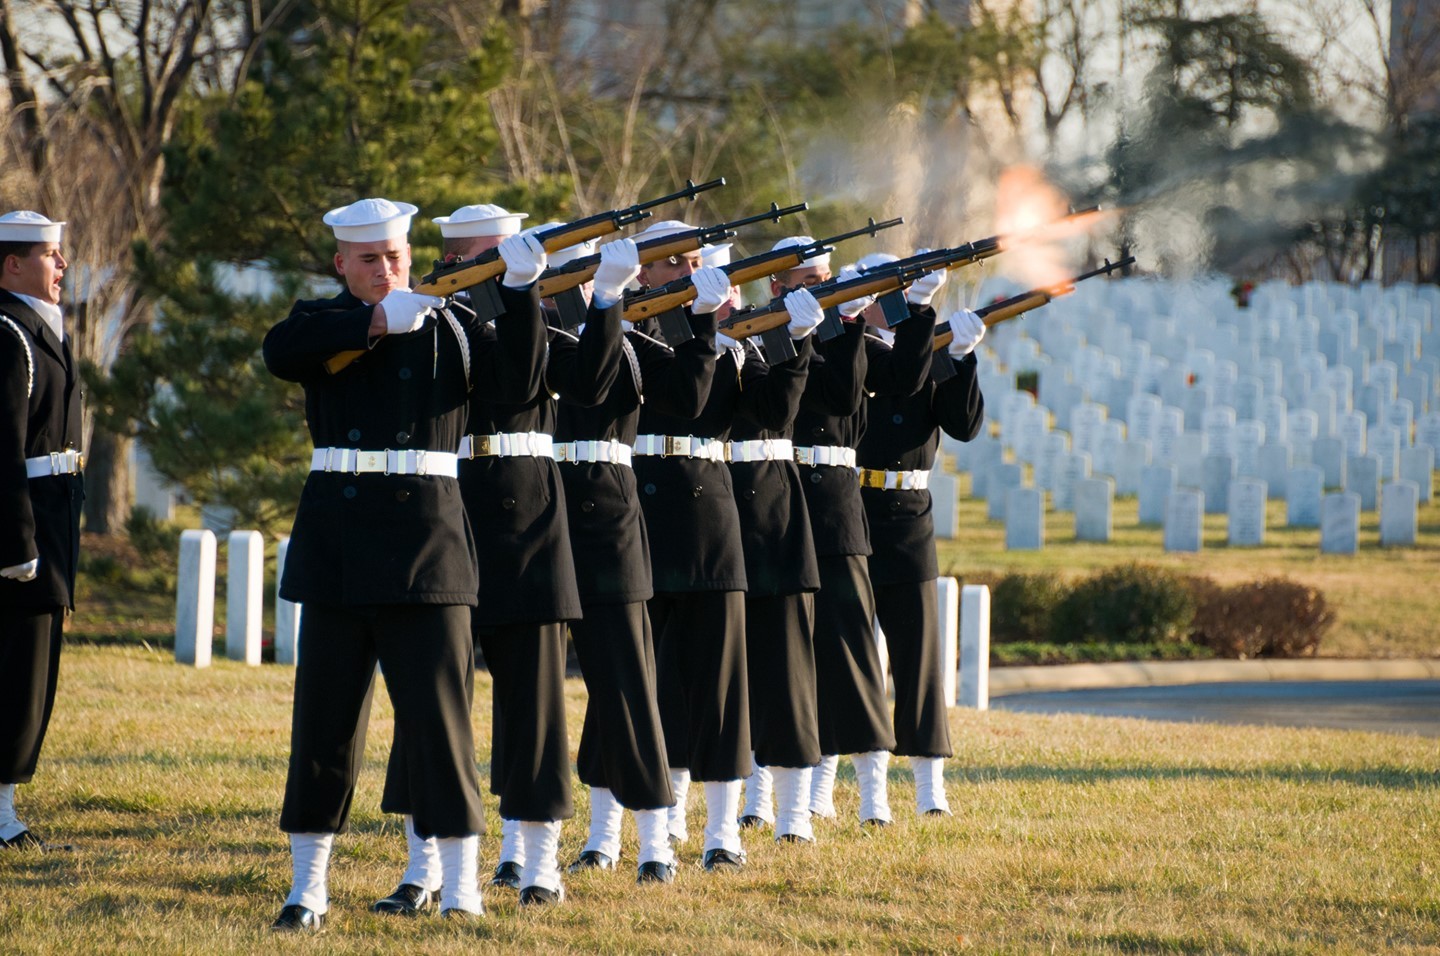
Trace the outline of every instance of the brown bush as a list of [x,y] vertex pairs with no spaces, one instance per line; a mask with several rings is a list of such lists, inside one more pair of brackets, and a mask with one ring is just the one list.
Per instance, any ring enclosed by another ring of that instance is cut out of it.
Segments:
[[1241,659],[1261,657],[1288,658],[1315,655],[1324,635],[1334,623],[1336,617],[1319,590],[1287,579],[1267,579],[1224,588],[1208,578],[1191,578],[1189,585],[1196,607],[1191,636],[1194,642],[1210,648],[1217,656]]

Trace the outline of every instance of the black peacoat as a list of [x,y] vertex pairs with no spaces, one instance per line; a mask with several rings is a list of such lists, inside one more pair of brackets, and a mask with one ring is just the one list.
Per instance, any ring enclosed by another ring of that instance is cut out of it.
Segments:
[[[467,375],[460,341],[449,323],[438,314],[427,319],[419,332],[381,337],[370,348],[369,327],[373,309],[346,290],[330,299],[297,302],[288,317],[269,330],[262,347],[267,367],[278,377],[304,385],[307,422],[315,447],[455,451],[465,428],[470,387],[518,401],[537,390],[544,347],[544,331],[531,315],[502,316],[491,329],[480,325],[468,309],[450,306],[466,338],[470,367]],[[423,603],[475,606],[478,589],[475,547],[456,480],[447,477],[311,471],[302,493],[280,593],[286,600],[341,605]],[[332,376],[322,363],[338,351],[368,349],[367,354]]]
[[62,343],[29,305],[6,290],[0,294],[0,379],[0,567],[20,566],[38,557],[37,577],[26,583],[0,577],[0,606],[73,607],[75,576],[78,562],[80,513],[84,498],[83,478],[78,474],[28,478],[24,460],[80,448],[83,392],[79,371],[67,343]]

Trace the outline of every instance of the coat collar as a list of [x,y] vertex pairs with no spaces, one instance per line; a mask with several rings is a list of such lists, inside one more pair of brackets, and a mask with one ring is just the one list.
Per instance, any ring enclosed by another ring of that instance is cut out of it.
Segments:
[[20,322],[33,338],[41,344],[67,367],[69,363],[67,350],[46,323],[29,304],[8,290],[0,289],[0,310]]

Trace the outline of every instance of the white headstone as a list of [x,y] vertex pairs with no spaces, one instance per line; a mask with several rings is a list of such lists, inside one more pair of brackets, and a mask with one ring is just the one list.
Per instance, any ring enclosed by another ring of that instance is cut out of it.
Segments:
[[1356,494],[1360,502],[1360,509],[1367,512],[1377,511],[1381,476],[1381,464],[1378,456],[1371,453],[1366,455],[1351,457],[1347,463],[1347,477],[1346,491]]
[[1311,463],[1322,470],[1324,485],[1326,489],[1343,489],[1345,485],[1347,455],[1345,440],[1340,438],[1317,438],[1312,444]]
[[1166,501],[1168,497],[1177,487],[1177,477],[1175,465],[1167,464],[1148,465],[1143,471],[1138,499],[1138,519],[1141,524],[1160,525],[1164,522]]
[[1129,397],[1126,420],[1128,428],[1128,437],[1132,440],[1141,440],[1153,443],[1158,433],[1163,406],[1159,397],[1151,394],[1136,394]]
[[1436,449],[1440,449],[1440,412],[1432,412],[1423,416],[1417,424],[1415,441],[1416,445],[1426,445]]
[[1368,428],[1367,421],[1363,413],[1356,411],[1351,411],[1339,416],[1339,421],[1337,425],[1337,435],[1344,441],[1346,457],[1363,454],[1367,451],[1366,440]]
[[1267,439],[1271,442],[1279,442],[1288,441],[1288,406],[1284,398],[1268,394],[1260,403],[1260,415],[1259,419],[1265,426]]
[[1179,488],[1167,498],[1163,537],[1164,549],[1168,552],[1199,552],[1202,547],[1203,513],[1204,509],[1203,493],[1191,489]]
[[960,607],[960,681],[958,705],[979,710],[989,710],[990,606],[990,589],[984,585],[966,585],[961,588]]
[[261,664],[261,649],[263,602],[264,541],[259,531],[232,531],[228,537],[226,653],[229,660],[242,661],[253,666]]
[[1320,554],[1353,554],[1359,550],[1359,495],[1351,491],[1343,491],[1338,494],[1325,495],[1325,501],[1320,502]]
[[1236,476],[1236,459],[1231,455],[1212,455],[1205,456],[1202,465],[1202,487],[1205,498],[1205,513],[1210,514],[1227,514],[1229,507],[1228,493],[1230,485]]
[[1429,504],[1433,494],[1433,475],[1435,464],[1435,453],[1433,447],[1426,445],[1418,445],[1401,451],[1400,477],[1417,485],[1420,504]]
[[275,609],[275,658],[277,664],[293,665],[298,662],[298,643],[299,627],[302,610],[301,604],[288,601],[279,596],[280,583],[283,579],[290,538],[287,536],[280,539],[277,549],[276,600]]
[[1009,463],[1002,463],[993,467],[987,480],[987,519],[994,521],[1003,521],[1005,517],[1006,501],[1011,491],[1022,487],[1022,469],[1019,464]]
[[1366,383],[1355,386],[1353,397],[1353,404],[1354,410],[1364,415],[1369,423],[1376,423],[1380,421],[1380,410],[1383,400],[1381,396],[1379,387],[1373,384]]
[[1052,504],[1056,511],[1069,512],[1074,510],[1074,491],[1075,483],[1091,476],[1091,467],[1090,456],[1083,452],[1071,452],[1066,456],[1061,470],[1057,477],[1056,486],[1053,493]]
[[1154,460],[1158,462],[1172,462],[1177,443],[1184,440],[1184,414],[1181,409],[1171,406],[1164,406],[1158,416],[1155,432]]
[[1114,484],[1109,478],[1097,477],[1082,480],[1076,483],[1074,490],[1075,502],[1075,535],[1077,541],[1110,542],[1112,535],[1112,519]]
[[1416,543],[1418,522],[1417,512],[1419,489],[1413,482],[1397,480],[1386,483],[1383,488],[1380,513],[1380,543],[1382,547],[1412,546]]
[[1260,448],[1258,456],[1261,478],[1266,481],[1270,497],[1274,499],[1284,497],[1286,484],[1292,465],[1292,455],[1288,442],[1270,442]]
[[1428,373],[1417,369],[1403,376],[1399,382],[1398,391],[1399,399],[1410,402],[1415,414],[1422,414],[1429,409],[1432,392],[1432,379]]
[[1264,482],[1253,478],[1239,478],[1231,483],[1229,490],[1228,531],[1228,542],[1230,546],[1258,546],[1264,544],[1265,522],[1265,512],[1267,500],[1267,490]]
[[1265,396],[1264,384],[1258,377],[1250,376],[1244,376],[1239,379],[1234,388],[1234,406],[1238,420],[1259,419],[1262,414],[1262,402]]
[[1142,440],[1130,440],[1122,443],[1116,448],[1114,475],[1116,482],[1116,494],[1123,496],[1135,495],[1139,493],[1143,471],[1151,462],[1150,442]]
[[1090,403],[1086,403],[1073,410],[1071,420],[1072,449],[1083,452],[1093,456],[1098,451],[1099,443],[1103,433],[1103,426],[1106,419],[1106,410],[1101,406]]
[[215,534],[208,530],[188,530],[181,533],[177,585],[175,660],[179,663],[202,667],[210,666],[212,655],[217,544]]
[[1235,456],[1237,460],[1237,473],[1239,477],[1262,477],[1259,453],[1265,442],[1265,429],[1263,423],[1253,420],[1238,422],[1235,428],[1234,439]]
[[1411,440],[1414,414],[1414,405],[1407,399],[1402,398],[1386,405],[1383,414],[1383,422],[1398,432],[1401,447],[1407,447],[1411,444]]
[[1394,479],[1398,471],[1399,455],[1401,444],[1400,433],[1390,425],[1372,425],[1367,434],[1367,451],[1379,457],[1382,480]]
[[1007,493],[1004,518],[1006,529],[1006,550],[1041,550],[1044,546],[1044,503],[1043,492],[1038,489],[1015,487]]
[[959,535],[959,515],[958,506],[959,488],[957,479],[951,475],[941,473],[937,470],[932,472],[929,482],[929,488],[932,500],[932,514],[936,538],[953,539]]
[[1181,406],[1185,415],[1185,424],[1187,431],[1198,430],[1203,430],[1203,421],[1205,412],[1210,408],[1213,402],[1211,386],[1197,384],[1186,390],[1184,394]]
[[1320,526],[1324,476],[1320,467],[1308,465],[1291,470],[1286,483],[1287,526],[1294,528],[1314,528]]

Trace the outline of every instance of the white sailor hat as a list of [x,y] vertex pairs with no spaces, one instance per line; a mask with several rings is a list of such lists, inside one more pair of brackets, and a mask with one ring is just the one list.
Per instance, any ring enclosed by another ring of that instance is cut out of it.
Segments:
[[[784,238],[776,242],[771,251],[776,251],[795,246],[806,246],[815,242],[815,238],[805,235],[797,235]],[[810,267],[823,268],[828,268],[830,264],[830,252],[824,252],[806,258],[797,268],[806,268]]]
[[[547,260],[548,266],[552,268],[564,265],[576,259],[581,258],[594,254],[597,250],[598,240],[590,239],[548,254]],[[533,234],[566,224],[558,221],[551,221],[525,230],[525,234]]]
[[462,206],[447,216],[438,217],[432,220],[441,228],[442,236],[446,238],[461,238],[495,236],[506,237],[520,233],[520,221],[528,217],[528,213],[511,213],[499,205],[485,203]]
[[890,253],[880,252],[874,252],[861,257],[855,264],[857,269],[862,272],[884,265],[898,261],[899,257]]
[[702,257],[702,263],[704,267],[713,267],[718,268],[731,263],[731,251],[733,243],[722,243],[720,244],[702,246],[700,250]]
[[653,223],[644,230],[632,237],[637,241],[668,237],[692,230],[696,228],[680,220],[661,220]]
[[53,222],[41,214],[27,210],[16,210],[0,216],[0,242],[59,242],[65,222]]
[[403,237],[408,234],[412,218],[418,210],[415,205],[402,202],[398,203],[382,198],[367,198],[348,205],[329,210],[323,218],[323,222],[331,228],[337,240],[351,242],[371,242]]

